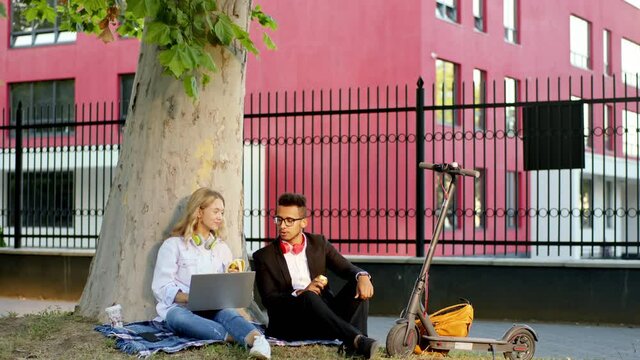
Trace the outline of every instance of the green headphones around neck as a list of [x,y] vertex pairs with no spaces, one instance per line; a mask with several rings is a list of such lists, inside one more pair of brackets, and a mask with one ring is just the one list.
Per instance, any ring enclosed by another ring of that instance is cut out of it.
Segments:
[[[203,242],[203,241],[200,235],[196,233],[193,233],[191,237],[193,241],[196,246],[200,246]],[[208,238],[207,241],[205,244],[205,248],[207,249],[211,249],[216,240],[215,236],[214,238],[210,240]]]

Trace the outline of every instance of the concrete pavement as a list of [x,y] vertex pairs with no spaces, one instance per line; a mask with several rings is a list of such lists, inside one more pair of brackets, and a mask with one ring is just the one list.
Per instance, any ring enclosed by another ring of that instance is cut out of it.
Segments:
[[[527,322],[537,332],[539,339],[535,354],[535,358],[556,359],[575,359],[594,360],[599,359],[640,360],[640,327],[585,324],[555,323],[545,323]],[[0,297],[0,316],[5,316],[11,313],[21,315],[40,312],[44,310],[55,310],[72,311],[77,303],[73,302],[40,300]],[[469,336],[488,338],[500,338],[506,330],[510,328],[513,323],[508,321],[489,321],[475,319]],[[371,316],[369,322],[369,335],[384,344],[389,329],[393,326],[395,318],[389,317]]]
[[[584,324],[556,323],[544,323],[528,322],[527,325],[531,326],[537,334],[539,339],[536,345],[535,358],[556,359],[575,359],[594,360],[598,359],[635,360],[640,360],[640,327]],[[485,338],[501,338],[505,331],[512,326],[514,322],[504,321],[491,321],[474,319],[469,336]],[[369,324],[370,336],[379,340],[383,345],[386,340],[386,335],[395,322],[395,318],[383,317],[370,317]]]

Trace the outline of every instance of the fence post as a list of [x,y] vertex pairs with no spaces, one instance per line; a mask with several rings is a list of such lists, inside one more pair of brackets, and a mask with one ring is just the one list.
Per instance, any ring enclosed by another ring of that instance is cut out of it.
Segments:
[[15,157],[14,186],[13,221],[14,219],[14,248],[21,248],[21,237],[22,239],[21,229],[22,187],[22,114],[23,116],[22,102],[19,102],[16,114]]
[[418,163],[424,161],[424,138],[425,134],[424,113],[424,80],[420,77],[417,82],[416,97],[416,152],[416,164],[413,165],[416,172],[416,257],[424,257],[425,235],[425,226],[424,221],[425,207],[424,170],[418,168]]

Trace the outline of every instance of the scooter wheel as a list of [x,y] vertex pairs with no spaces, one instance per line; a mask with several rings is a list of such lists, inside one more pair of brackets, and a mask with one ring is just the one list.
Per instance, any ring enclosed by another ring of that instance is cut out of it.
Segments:
[[504,357],[511,360],[529,360],[533,358],[535,350],[535,337],[529,330],[525,329],[519,329],[514,332],[511,335],[508,339],[508,342],[513,345],[513,351],[507,352],[504,353]]
[[[405,357],[412,354],[418,342],[419,337],[419,333],[416,326],[407,322],[397,324],[392,327],[389,332],[386,339],[386,351],[389,356]],[[406,343],[404,340],[406,334],[407,338]],[[407,334],[407,327],[410,332]]]

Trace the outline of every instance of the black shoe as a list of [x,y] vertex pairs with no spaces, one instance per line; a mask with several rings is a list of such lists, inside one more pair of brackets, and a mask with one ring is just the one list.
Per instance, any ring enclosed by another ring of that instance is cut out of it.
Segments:
[[357,353],[362,356],[366,359],[371,359],[376,353],[380,344],[374,339],[367,337],[363,335],[359,335],[356,340],[356,345],[355,349]]

